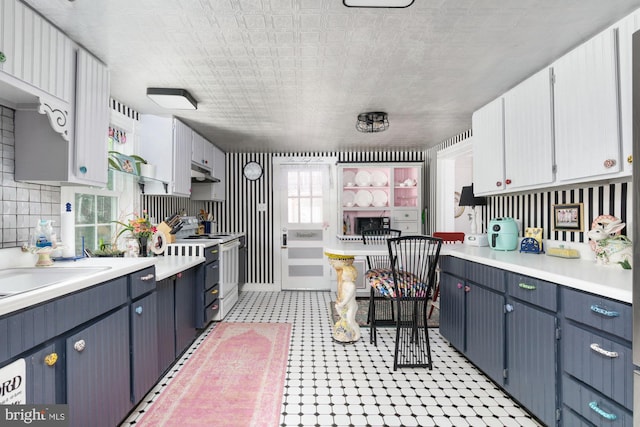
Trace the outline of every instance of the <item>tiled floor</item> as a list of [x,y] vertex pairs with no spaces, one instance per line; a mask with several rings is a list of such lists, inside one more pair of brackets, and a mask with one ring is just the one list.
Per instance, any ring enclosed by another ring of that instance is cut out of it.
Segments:
[[[485,426],[540,426],[534,420],[462,356],[446,344],[435,329],[430,329],[434,370],[406,368],[393,372],[393,328],[378,328],[378,347],[369,344],[369,330],[362,327],[362,339],[354,344],[343,345],[333,341],[328,307],[333,295],[328,292],[284,292],[242,292],[239,302],[225,320],[229,322],[289,322],[293,324],[289,360],[280,423],[281,427],[344,426],[434,426],[440,427]],[[122,425],[133,426],[143,411],[189,356],[195,351],[210,327],[186,353],[184,357]]]

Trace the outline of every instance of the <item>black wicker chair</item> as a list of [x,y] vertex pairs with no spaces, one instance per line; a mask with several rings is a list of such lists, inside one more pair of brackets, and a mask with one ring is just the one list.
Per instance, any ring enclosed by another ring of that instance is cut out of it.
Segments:
[[[381,325],[393,325],[394,321],[394,313],[393,302],[383,296],[372,286],[370,290],[369,306],[367,318],[367,322],[370,327],[370,342],[377,346],[377,339],[376,326]],[[361,234],[365,245],[385,245],[388,238],[398,237],[402,234],[400,230],[384,228],[364,230]],[[368,270],[387,269],[391,267],[388,255],[379,255],[373,256],[371,255],[366,257]]]
[[387,239],[391,269],[372,270],[368,272],[369,283],[382,295],[395,303],[394,307],[396,311],[396,335],[394,357],[394,371],[399,367],[427,367],[432,370],[432,363],[428,333],[427,316],[427,310],[428,302],[432,295],[436,278],[436,269],[442,243],[442,239],[427,236],[407,236]]

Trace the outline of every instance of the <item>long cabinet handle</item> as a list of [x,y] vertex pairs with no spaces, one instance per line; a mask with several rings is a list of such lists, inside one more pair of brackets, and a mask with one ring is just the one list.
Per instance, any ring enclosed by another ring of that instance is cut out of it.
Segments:
[[618,352],[613,351],[609,351],[602,348],[597,343],[594,343],[590,344],[591,351],[592,350],[600,354],[610,358],[616,358],[619,356]]
[[592,304],[590,308],[593,312],[603,315],[607,317],[618,317],[619,313],[615,311],[609,310],[606,309],[596,304]]
[[617,419],[617,415],[610,413],[609,413],[598,407],[597,401],[593,401],[589,403],[589,407],[595,412],[602,417],[608,420],[612,421]]
[[141,277],[140,280],[144,281],[148,281],[154,279],[155,277],[155,275],[151,273]]
[[519,283],[518,285],[521,289],[530,290],[535,290],[536,288],[536,286],[535,285],[531,285],[524,283]]

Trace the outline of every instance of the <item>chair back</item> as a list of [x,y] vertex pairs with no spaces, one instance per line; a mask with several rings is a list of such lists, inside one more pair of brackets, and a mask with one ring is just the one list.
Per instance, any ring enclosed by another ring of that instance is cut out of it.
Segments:
[[[387,228],[378,228],[374,229],[363,230],[361,234],[365,245],[374,245],[376,244],[381,245],[386,244],[387,239],[401,236],[401,231],[399,230]],[[385,255],[379,255],[375,256],[369,255],[366,257],[367,261],[368,269],[390,268],[389,256]]]
[[387,240],[396,298],[430,298],[435,282],[435,274],[442,243],[442,239],[428,236],[405,236],[403,237],[391,238]]
[[464,243],[465,233],[463,232],[433,232],[433,237],[441,238],[443,241],[443,243],[452,243],[459,242]]

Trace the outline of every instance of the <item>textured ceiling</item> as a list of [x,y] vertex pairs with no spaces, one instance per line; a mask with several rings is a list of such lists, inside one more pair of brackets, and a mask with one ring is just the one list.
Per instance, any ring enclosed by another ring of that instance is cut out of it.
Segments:
[[[111,70],[111,96],[140,112],[178,116],[225,151],[294,152],[310,151],[427,148],[470,128],[471,112],[640,6],[640,0],[417,0],[406,9],[368,9],[343,7],[342,0],[74,0],[24,0],[107,64]],[[199,103],[197,111],[166,111],[157,106],[145,96],[147,87],[187,88]],[[379,134],[361,134],[354,129],[357,114],[368,111],[387,111],[391,128]]]

